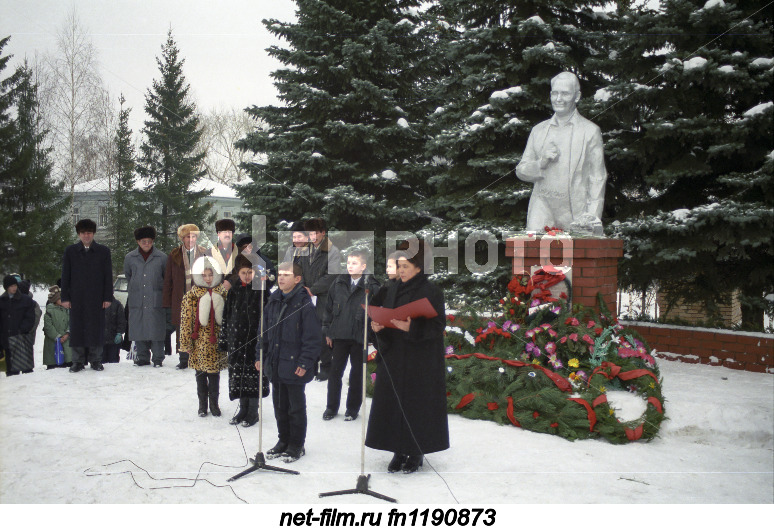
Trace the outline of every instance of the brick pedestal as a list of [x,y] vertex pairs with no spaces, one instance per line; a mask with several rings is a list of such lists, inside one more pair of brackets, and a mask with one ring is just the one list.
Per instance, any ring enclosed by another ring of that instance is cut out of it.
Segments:
[[623,241],[619,239],[599,238],[581,238],[541,236],[530,236],[523,235],[506,240],[506,256],[513,258],[513,275],[529,273],[530,266],[552,264],[556,266],[572,266],[572,302],[591,307],[597,306],[597,294],[601,292],[608,309],[614,314],[616,310],[617,276],[618,261],[623,255]]

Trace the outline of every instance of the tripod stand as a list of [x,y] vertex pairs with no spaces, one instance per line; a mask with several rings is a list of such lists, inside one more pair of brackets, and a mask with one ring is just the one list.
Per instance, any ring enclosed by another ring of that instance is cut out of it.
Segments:
[[361,471],[356,483],[356,487],[352,489],[320,493],[319,497],[325,497],[342,495],[357,494],[367,495],[393,503],[397,502],[397,500],[387,496],[380,494],[369,489],[369,480],[371,475],[365,475],[364,467],[365,463],[365,445],[367,406],[366,393],[366,383],[367,361],[368,354],[367,350],[368,344],[367,334],[368,316],[368,300],[369,292],[364,276],[365,300],[364,311],[365,309],[362,362],[363,366],[362,371],[362,396],[363,408],[361,428]]
[[259,378],[259,448],[253,460],[253,465],[249,468],[228,479],[227,482],[231,482],[236,480],[257,470],[267,470],[298,475],[300,472],[266,464],[264,453],[262,451],[262,437],[263,415],[262,411],[263,393],[264,370],[263,353],[263,327],[264,319],[263,315],[264,309],[264,298],[266,286],[263,277],[267,277],[266,270],[259,266],[262,278],[260,306],[261,306],[261,318],[259,328],[259,360],[261,367],[261,372]]

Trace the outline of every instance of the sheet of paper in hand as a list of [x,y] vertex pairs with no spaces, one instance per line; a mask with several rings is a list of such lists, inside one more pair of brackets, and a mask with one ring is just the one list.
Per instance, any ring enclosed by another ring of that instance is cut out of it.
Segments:
[[438,314],[426,297],[394,309],[375,306],[368,306],[369,317],[374,321],[388,328],[397,328],[390,321],[394,319],[404,321],[410,317],[413,319],[422,317],[429,318],[436,317]]

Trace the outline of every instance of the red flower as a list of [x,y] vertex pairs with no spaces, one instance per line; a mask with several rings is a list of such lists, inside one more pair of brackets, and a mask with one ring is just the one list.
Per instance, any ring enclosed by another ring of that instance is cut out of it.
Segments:
[[499,409],[499,405],[497,403],[493,402],[489,402],[487,405],[487,407],[490,411],[494,411],[498,409]]
[[454,322],[455,320],[455,316],[453,315],[447,315],[447,320],[452,321],[450,322]]
[[502,306],[503,305],[505,304],[505,300],[504,299],[500,299],[499,302]]
[[587,324],[587,328],[591,328],[595,326],[595,322],[592,320],[590,320]]
[[578,334],[577,333],[573,333],[569,335],[569,339],[573,341],[577,342],[578,336]]
[[558,427],[558,423],[555,422],[549,425],[553,428],[557,428]]
[[560,298],[562,299],[566,299],[568,298],[566,293],[565,292],[561,292],[560,294]]
[[602,334],[603,330],[601,327],[597,327],[596,329],[595,327],[595,333],[598,337],[599,336]]
[[594,344],[594,340],[587,334],[585,334],[582,339],[588,343],[592,345]]
[[515,313],[514,309],[510,309],[509,312],[512,315],[516,314]]
[[538,418],[539,414],[537,411],[534,411],[533,414],[533,418]]

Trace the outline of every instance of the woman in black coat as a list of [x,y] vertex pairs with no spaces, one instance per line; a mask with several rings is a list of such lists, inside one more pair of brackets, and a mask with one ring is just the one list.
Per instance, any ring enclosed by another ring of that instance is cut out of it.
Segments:
[[449,449],[449,440],[446,404],[445,361],[443,334],[445,326],[445,312],[443,292],[428,280],[424,272],[424,248],[421,244],[418,254],[411,258],[404,254],[398,257],[399,281],[382,289],[379,302],[382,307],[395,308],[426,297],[437,313],[437,317],[391,321],[398,329],[386,328],[373,321],[372,330],[377,333],[379,360],[377,367],[375,386],[365,445],[375,449],[390,451],[395,454],[388,466],[388,472],[396,472],[402,469],[405,473],[415,472],[422,464],[423,454]]
[[7,376],[32,372],[34,365],[31,338],[26,344],[18,339],[12,340],[11,337],[27,335],[33,330],[35,322],[35,304],[31,297],[22,293],[15,277],[11,275],[6,275],[3,280],[4,293],[0,297],[0,348],[6,352]]

